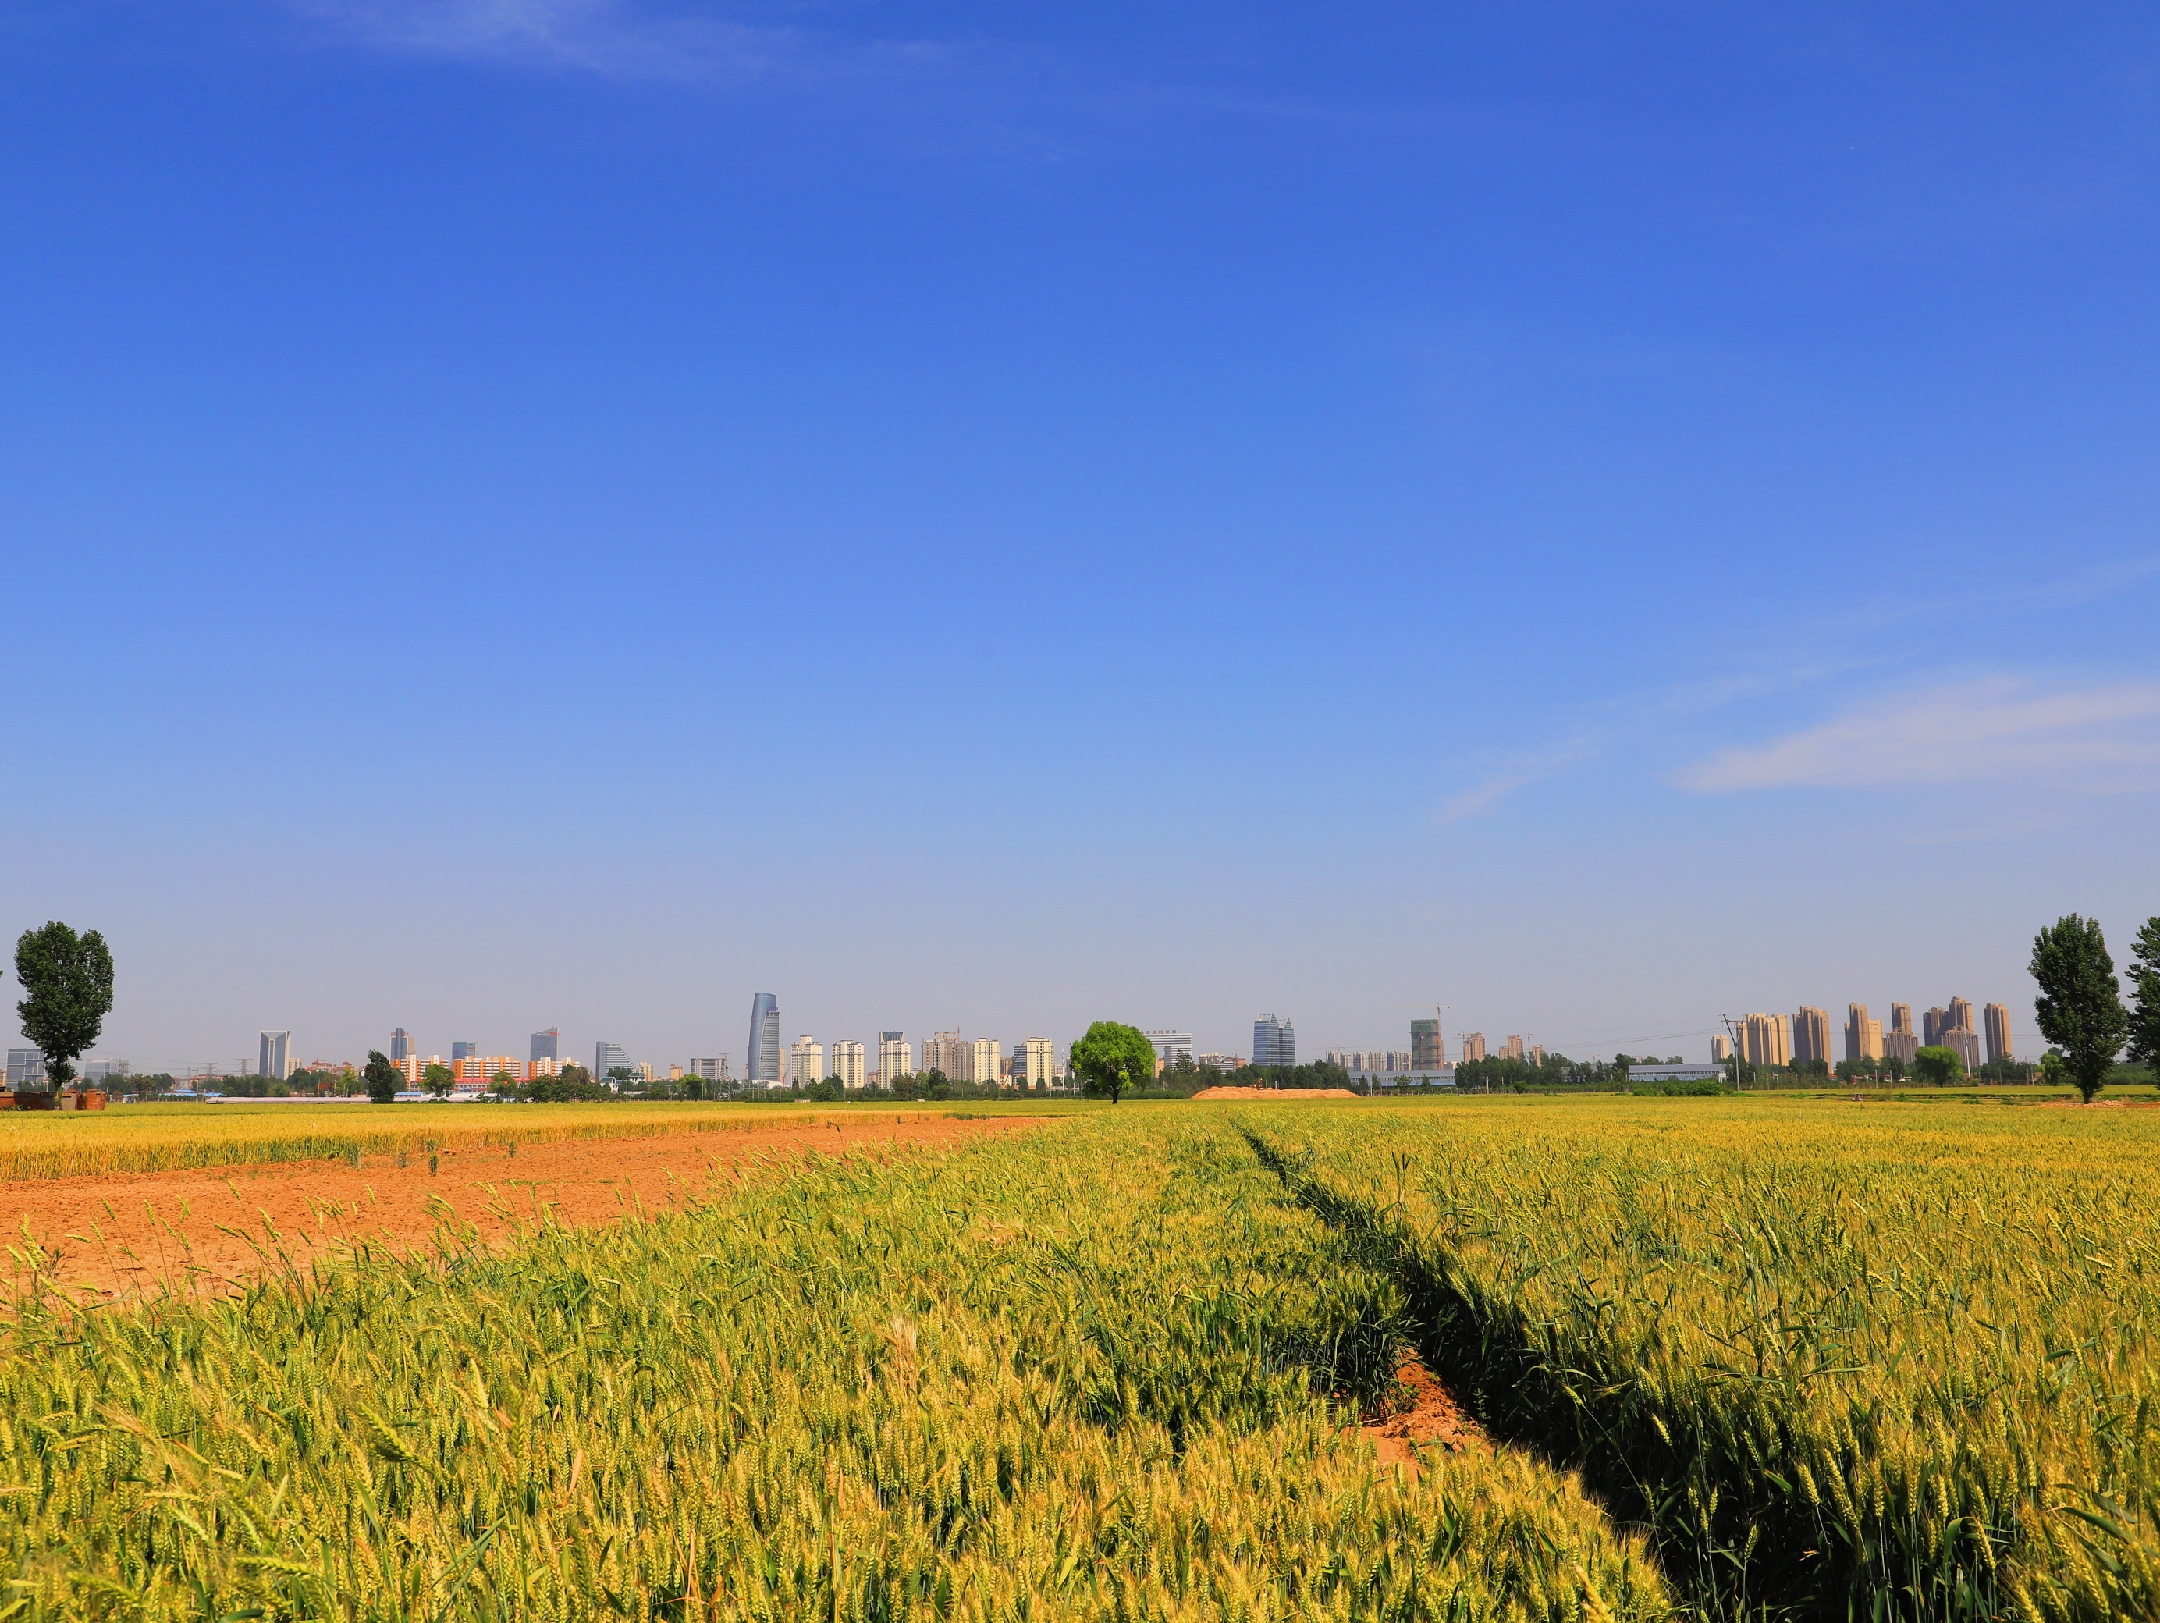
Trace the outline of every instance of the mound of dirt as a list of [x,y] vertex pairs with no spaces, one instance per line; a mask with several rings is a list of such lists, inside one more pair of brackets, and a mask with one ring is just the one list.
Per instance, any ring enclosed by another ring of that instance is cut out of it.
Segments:
[[1254,1099],[1288,1101],[1321,1098],[1355,1098],[1360,1096],[1348,1089],[1279,1089],[1220,1085],[1203,1089],[1192,1096],[1196,1099]]

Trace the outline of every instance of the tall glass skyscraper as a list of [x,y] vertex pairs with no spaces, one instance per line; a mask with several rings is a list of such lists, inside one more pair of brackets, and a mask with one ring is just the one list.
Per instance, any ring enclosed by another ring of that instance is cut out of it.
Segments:
[[452,1064],[478,1055],[479,1046],[477,1042],[463,1041],[453,1041]]
[[770,993],[759,993],[754,995],[746,1065],[746,1081],[755,1084],[778,1084],[781,1080],[782,1053],[780,1019],[776,996]]
[[559,1060],[559,1029],[551,1028],[545,1031],[533,1033],[530,1039],[530,1061]]
[[1252,1063],[1256,1065],[1295,1065],[1294,1028],[1292,1022],[1279,1019],[1271,1013],[1256,1019],[1254,1026]]
[[258,1076],[283,1080],[290,1076],[289,1031],[260,1031]]
[[391,1039],[391,1050],[389,1056],[392,1062],[401,1064],[411,1056],[412,1047],[408,1032],[403,1028],[394,1028]]

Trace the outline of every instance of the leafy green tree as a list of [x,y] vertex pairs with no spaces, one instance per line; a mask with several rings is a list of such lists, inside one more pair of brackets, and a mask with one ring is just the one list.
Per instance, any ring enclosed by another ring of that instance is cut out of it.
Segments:
[[2146,1064],[2160,1080],[2160,915],[2148,919],[2137,934],[2129,967],[2133,996],[2129,1017],[2129,1039],[2127,1056],[2132,1062]]
[[65,1088],[75,1075],[73,1062],[94,1042],[113,1003],[113,963],[102,935],[96,929],[79,934],[63,923],[53,921],[38,929],[24,931],[17,943],[16,970],[25,996],[17,1005],[20,1029],[44,1054],[48,1079],[55,1092]]
[[1942,1087],[1953,1085],[1965,1073],[1962,1061],[1956,1050],[1944,1045],[1933,1045],[1917,1048],[1912,1068],[1915,1079],[1924,1085]]
[[1115,1022],[1097,1021],[1071,1046],[1069,1061],[1071,1072],[1082,1080],[1084,1094],[1093,1097],[1109,1096],[1115,1105],[1124,1092],[1152,1081],[1155,1075],[1156,1049],[1146,1035],[1136,1028]]
[[2036,1021],[2042,1036],[2062,1053],[2070,1076],[2087,1104],[2102,1089],[2107,1072],[2129,1032],[2129,1016],[2122,1003],[2114,969],[2099,922],[2071,914],[2036,934],[2030,972],[2040,991],[2035,1003]]
[[403,1075],[394,1063],[380,1051],[370,1050],[362,1075],[371,1102],[385,1104],[393,1102],[403,1080]]
[[447,1097],[455,1084],[455,1074],[451,1067],[438,1061],[427,1064],[422,1073],[423,1085],[429,1093],[439,1099]]

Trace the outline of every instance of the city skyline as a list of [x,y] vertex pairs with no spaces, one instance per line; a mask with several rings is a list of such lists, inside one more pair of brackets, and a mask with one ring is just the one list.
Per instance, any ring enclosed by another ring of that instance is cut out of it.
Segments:
[[[1986,1002],[1976,1030],[1972,1000],[1953,994],[1945,1004],[1928,1007],[1921,1032],[1913,1031],[1911,1003],[1892,1002],[1889,1024],[1871,1017],[1867,1003],[1848,1003],[1843,1020],[1832,1020],[1823,1007],[1802,1004],[1795,1012],[1757,1011],[1712,1024],[1639,1034],[1630,1042],[1593,1048],[1538,1041],[1536,1027],[1509,1034],[1491,1046],[1482,1032],[1463,1033],[1458,1054],[1429,1057],[1445,1039],[1445,1005],[1433,1016],[1410,1014],[1404,1023],[1409,1042],[1329,1043],[1321,1052],[1390,1055],[1377,1069],[1431,1069],[1463,1059],[1544,1057],[1549,1051],[1576,1060],[1605,1059],[1615,1052],[1665,1052],[1677,1044],[1688,1063],[1723,1059],[1729,1029],[1738,1029],[1742,1056],[1763,1064],[1897,1057],[1909,1064],[1918,1045],[1942,1041],[1959,1051],[1969,1069],[2000,1058],[2037,1059],[2039,1048],[2019,1053],[2015,1033],[2031,1029],[2029,1008],[2022,1023],[1999,1001]],[[1028,1039],[1047,1042],[1060,1061],[1079,1029],[1061,1037],[996,1038],[960,1026],[936,1028],[919,1040],[902,1028],[864,1027],[864,1037],[804,1034],[798,1041],[818,1043],[823,1079],[838,1061],[822,1057],[837,1044],[853,1043],[877,1059],[876,1071],[884,1075],[892,1052],[906,1052],[905,1070],[941,1069],[957,1080],[974,1080],[987,1064],[1008,1065]],[[1295,1053],[1294,1022],[1269,1012],[1252,1021],[1246,1046],[1209,1046],[1184,1029],[1142,1028],[1166,1063],[1177,1054],[1233,1054],[1261,1064],[1257,1051],[1265,1033],[1285,1033]],[[595,1039],[594,1075],[603,1075],[608,1064],[680,1065],[694,1074],[709,1041],[681,1044]],[[776,1076],[759,1077],[746,1068],[747,1080],[789,1082],[798,1068],[777,1038],[782,1005],[773,993],[753,997],[752,1042],[764,1034]],[[403,1026],[391,1028],[383,1051],[394,1061],[440,1059],[447,1065],[494,1048],[470,1039],[452,1040],[447,1054],[417,1040]],[[264,1060],[203,1058],[138,1064],[137,1069],[196,1070],[229,1062],[233,1074],[260,1074],[275,1035],[282,1056],[291,1032],[261,1032]],[[303,1045],[284,1064],[289,1071],[313,1060],[356,1064],[366,1050],[343,1055]],[[554,1060],[562,1040],[558,1026],[529,1036],[530,1058]],[[85,1062],[99,1062],[127,1046],[102,1040]]]

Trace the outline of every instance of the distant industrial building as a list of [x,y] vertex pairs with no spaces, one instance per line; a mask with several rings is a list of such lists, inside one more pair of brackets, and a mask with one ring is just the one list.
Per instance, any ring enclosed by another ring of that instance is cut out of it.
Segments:
[[1161,1030],[1149,1030],[1143,1033],[1155,1048],[1158,1072],[1172,1067],[1180,1055],[1190,1062],[1194,1057],[1194,1041],[1189,1033]]
[[285,1081],[291,1074],[290,1055],[290,1031],[264,1031],[259,1033],[259,1060],[256,1075]]
[[[1407,1073],[1420,1068],[1413,1065],[1413,1056],[1410,1051],[1374,1050],[1329,1050],[1326,1061],[1352,1073],[1389,1075]],[[1441,1067],[1426,1067],[1422,1069],[1437,1070]]]

